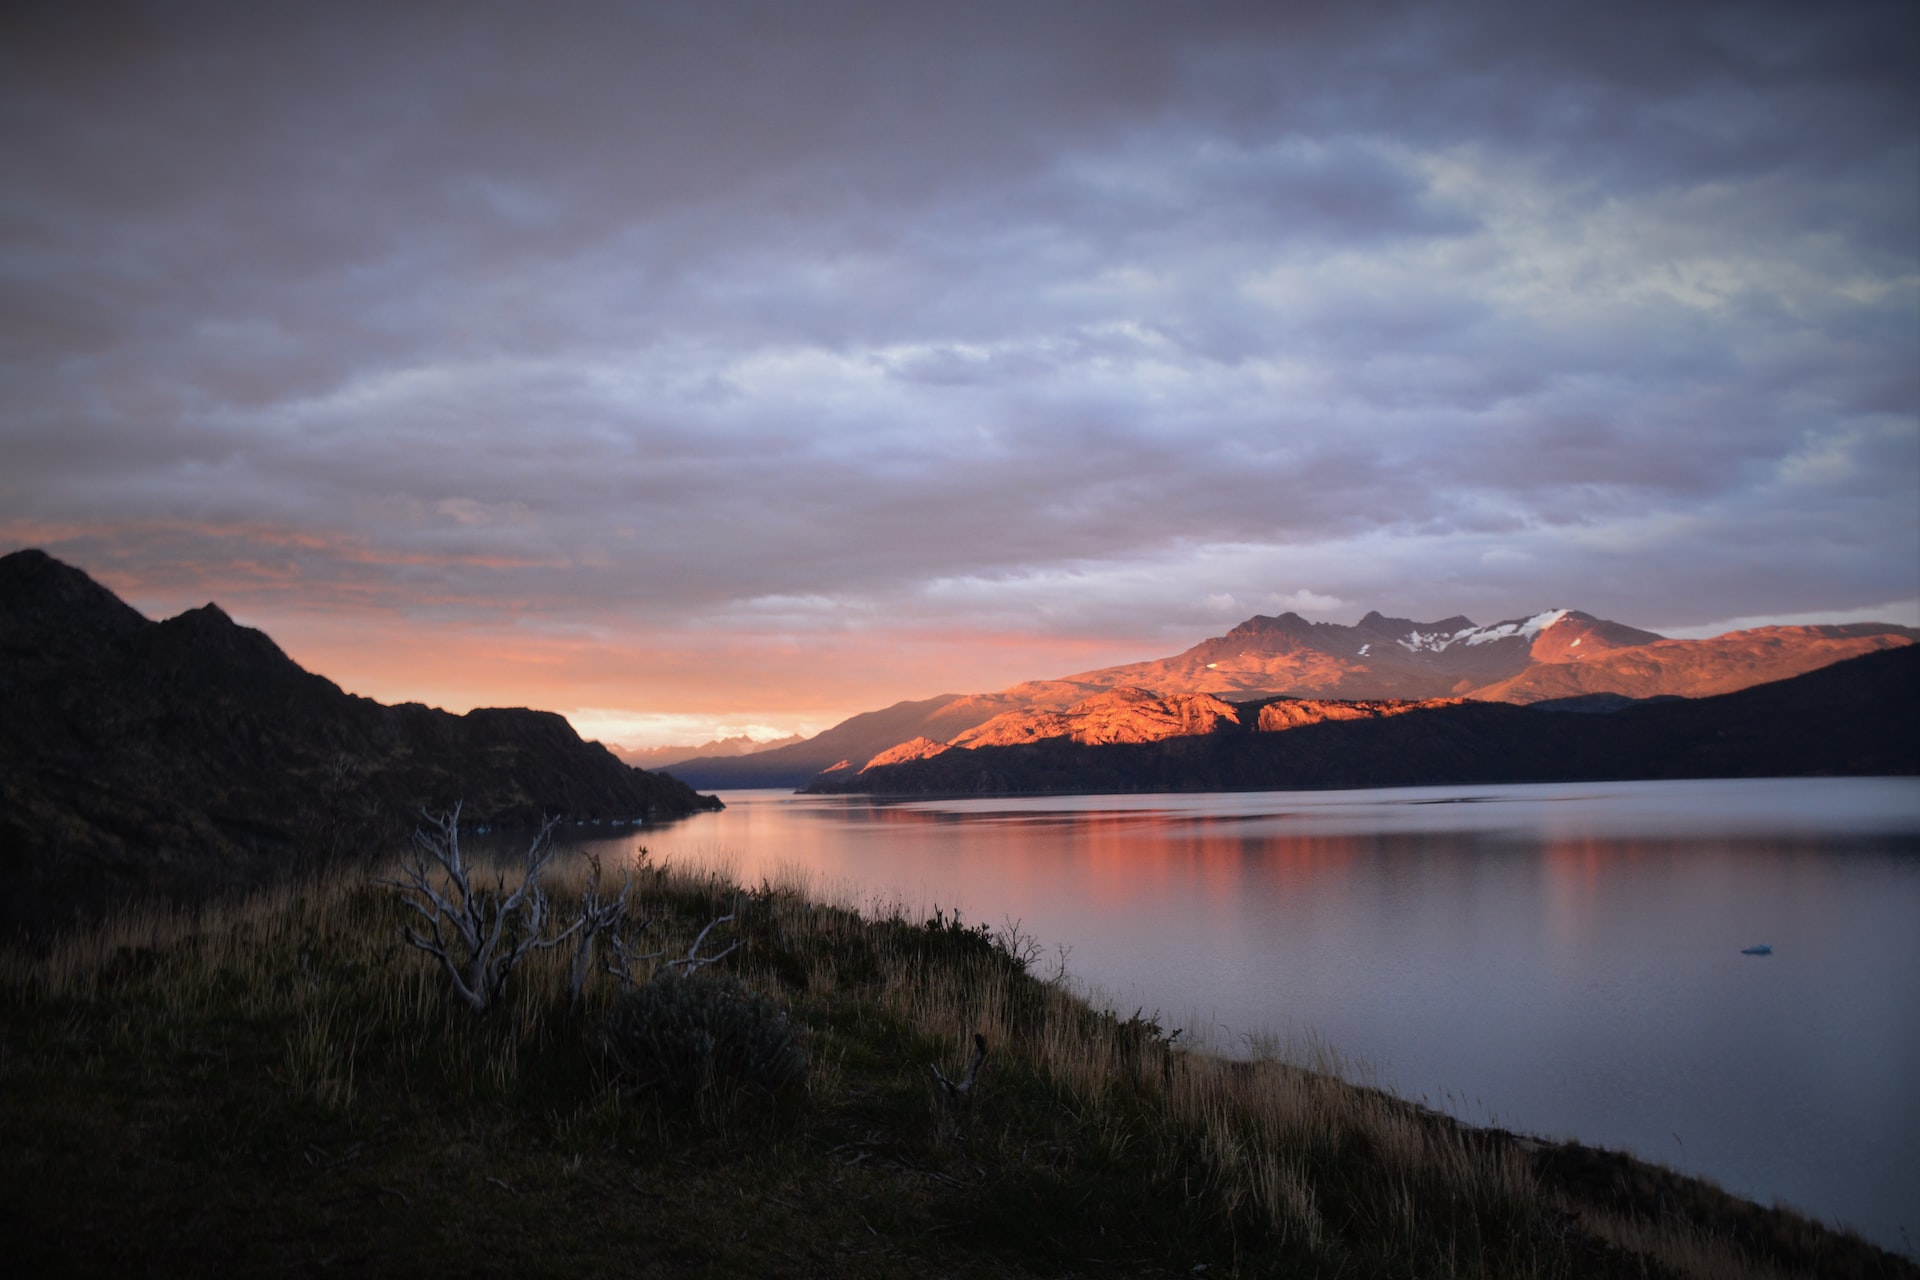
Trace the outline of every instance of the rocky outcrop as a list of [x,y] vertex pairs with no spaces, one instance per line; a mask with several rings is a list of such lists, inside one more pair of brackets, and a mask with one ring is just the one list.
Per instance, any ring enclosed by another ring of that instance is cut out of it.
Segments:
[[1283,699],[1258,706],[1256,728],[1262,732],[1275,732],[1328,722],[1374,719],[1443,707],[1460,705],[1462,699],[1383,700],[1360,700],[1344,701],[1301,699]]
[[1004,713],[955,737],[950,745],[960,747],[1007,745],[1061,738],[1085,744],[1159,741],[1168,737],[1212,733],[1224,725],[1238,725],[1240,712],[1234,706],[1208,694],[1173,694],[1162,696],[1140,689],[1122,687],[1083,699],[1063,711],[1020,711]]

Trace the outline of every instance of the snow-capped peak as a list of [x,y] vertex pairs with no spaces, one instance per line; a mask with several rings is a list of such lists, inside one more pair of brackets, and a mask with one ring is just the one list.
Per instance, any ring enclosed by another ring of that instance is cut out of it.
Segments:
[[1531,639],[1565,618],[1569,611],[1564,608],[1541,613],[1524,620],[1500,624],[1494,627],[1481,629],[1466,639],[1466,643],[1474,645],[1515,636]]
[[1505,622],[1491,627],[1469,627],[1450,634],[1413,632],[1397,642],[1410,652],[1441,652],[1457,643],[1473,646],[1509,638],[1532,638],[1564,619],[1570,611],[1565,608],[1547,611],[1522,620]]

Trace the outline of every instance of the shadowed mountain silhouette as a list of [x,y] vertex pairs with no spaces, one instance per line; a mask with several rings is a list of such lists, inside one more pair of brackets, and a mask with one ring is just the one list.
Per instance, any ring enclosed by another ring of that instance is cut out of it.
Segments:
[[298,863],[372,853],[411,830],[422,807],[444,808],[463,801],[463,818],[478,824],[526,825],[553,813],[587,821],[661,821],[720,806],[675,779],[626,766],[599,744],[583,742],[563,717],[545,711],[488,708],[458,715],[416,704],[388,706],[347,693],[292,661],[262,632],[238,625],[212,603],[161,622],[150,621],[82,572],[39,551],[25,550],[0,561],[0,872],[7,928],[46,923],[52,915],[148,891],[187,895],[261,880]]

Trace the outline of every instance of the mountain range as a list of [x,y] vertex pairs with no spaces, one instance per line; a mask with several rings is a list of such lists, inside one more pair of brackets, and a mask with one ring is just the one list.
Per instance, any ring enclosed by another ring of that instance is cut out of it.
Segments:
[[857,715],[804,742],[734,759],[697,758],[674,765],[675,776],[706,788],[780,787],[843,783],[861,771],[939,755],[945,749],[1016,745],[1052,739],[1092,745],[1190,735],[1189,725],[1218,724],[1233,704],[1289,699],[1298,704],[1285,710],[1256,710],[1255,715],[1361,718],[1356,707],[1447,699],[1520,705],[1550,703],[1592,710],[1649,699],[1711,697],[1806,673],[1852,657],[1913,644],[1920,631],[1888,623],[1761,627],[1698,640],[1673,639],[1574,610],[1556,609],[1484,627],[1461,615],[1427,623],[1370,612],[1352,626],[1310,621],[1294,613],[1256,617],[1171,657],[1018,684],[997,693],[939,696]]
[[441,810],[461,802],[463,818],[477,824],[527,825],[549,815],[619,824],[665,820],[721,805],[671,777],[632,768],[551,712],[487,707],[459,716],[418,704],[380,705],[301,668],[261,632],[237,624],[212,603],[158,623],[145,617],[82,572],[37,550],[0,556],[0,840],[0,928],[43,921],[48,913],[153,892],[187,895],[260,880],[299,862],[374,851],[411,830],[423,806]]
[[[1284,699],[1227,704],[1204,694],[1158,696],[1125,689],[1095,696],[1067,716],[1067,733],[998,733],[965,743],[887,754],[865,767],[824,773],[809,790],[926,795],[1308,789],[1610,780],[1920,773],[1920,648],[1910,645],[1861,655],[1801,675],[1704,698],[1664,697],[1618,704],[1598,715],[1587,698],[1525,705],[1463,699],[1338,702]],[[1111,733],[1127,703],[1139,704],[1140,717],[1167,725],[1174,708],[1194,731],[1118,737]]]
[[646,748],[629,747],[613,741],[605,744],[617,757],[634,766],[650,770],[665,769],[684,760],[702,757],[737,757],[779,748],[805,741],[805,735],[796,733],[782,738],[761,740],[746,734],[716,739],[697,745],[674,745]]
[[811,739],[749,754],[682,761],[671,775],[633,768],[550,712],[498,707],[456,715],[417,704],[387,706],[344,692],[211,604],[156,623],[81,572],[35,550],[0,557],[0,928],[45,919],[48,911],[158,891],[185,893],[255,881],[296,863],[380,848],[410,830],[421,808],[463,803],[467,820],[508,827],[553,814],[615,824],[654,822],[720,806],[698,787],[791,786],[894,792],[1386,785],[1409,781],[1695,776],[1718,773],[1914,771],[1914,629],[1879,624],[1760,628],[1703,640],[1676,640],[1565,609],[1482,627],[1461,616],[1428,623],[1370,613],[1353,626],[1260,616],[1171,657],[1015,685],[998,693],[942,696],[858,715]]

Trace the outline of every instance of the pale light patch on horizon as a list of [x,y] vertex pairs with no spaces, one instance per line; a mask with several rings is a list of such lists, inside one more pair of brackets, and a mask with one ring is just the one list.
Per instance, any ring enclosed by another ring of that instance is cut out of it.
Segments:
[[776,725],[752,718],[703,716],[695,714],[656,714],[617,708],[581,707],[561,711],[582,738],[630,749],[690,746],[744,736],[763,743],[797,734],[812,737],[838,721],[797,719]]
[[1687,626],[1656,626],[1649,629],[1672,639],[1708,639],[1736,631],[1775,626],[1812,626],[1870,622],[1920,628],[1920,596],[1903,601],[1894,601],[1845,609],[1786,614],[1746,616]]

